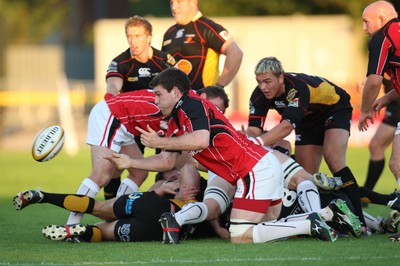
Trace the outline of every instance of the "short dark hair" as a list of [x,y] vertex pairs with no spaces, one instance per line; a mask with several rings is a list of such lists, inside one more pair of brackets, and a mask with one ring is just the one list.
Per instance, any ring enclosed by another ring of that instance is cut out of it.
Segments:
[[150,87],[153,88],[159,85],[160,85],[169,92],[174,88],[172,87],[177,87],[182,93],[183,94],[187,94],[191,88],[190,81],[187,75],[182,71],[176,68],[172,67],[171,67],[164,70],[154,77],[150,83]]
[[206,98],[209,99],[220,98],[223,100],[225,109],[227,109],[229,106],[229,100],[228,96],[225,91],[223,87],[218,85],[214,85],[212,86],[207,86],[197,91],[197,94],[200,95],[204,93],[206,94]]

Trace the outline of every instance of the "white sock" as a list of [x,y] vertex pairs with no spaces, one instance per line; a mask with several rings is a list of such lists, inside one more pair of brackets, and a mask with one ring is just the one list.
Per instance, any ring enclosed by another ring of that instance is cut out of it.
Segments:
[[293,214],[286,217],[282,218],[276,222],[287,222],[302,221],[306,220],[310,213],[303,213],[299,214]]
[[208,213],[208,209],[207,205],[202,202],[192,202],[194,203],[189,203],[183,206],[181,210],[176,213],[175,214],[175,218],[177,222],[180,226],[187,224],[196,224],[205,221],[207,217]]
[[117,197],[122,195],[134,193],[139,191],[139,188],[136,183],[132,180],[128,178],[124,178],[121,183],[118,190],[116,195]]
[[300,205],[304,212],[308,213],[310,212],[314,212],[321,209],[321,207],[320,198],[318,190],[315,184],[310,180],[304,180],[297,185],[297,189],[298,201]]
[[398,180],[397,178],[397,183],[399,186],[400,188],[400,177]]
[[[77,191],[76,194],[89,196],[89,197],[93,198],[97,195],[100,190],[99,186],[93,181],[89,178],[85,178],[82,182]],[[66,224],[75,224],[80,223],[81,219],[82,219],[83,215],[82,213],[70,212],[70,214]]]
[[254,226],[253,227],[253,243],[263,243],[271,241],[289,237],[299,235],[310,235],[310,221],[305,220],[303,221],[297,221],[289,222],[281,223],[283,222],[267,223],[260,223]]

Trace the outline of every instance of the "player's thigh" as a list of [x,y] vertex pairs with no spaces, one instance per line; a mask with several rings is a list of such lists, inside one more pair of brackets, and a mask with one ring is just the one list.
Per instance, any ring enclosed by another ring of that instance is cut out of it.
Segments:
[[313,174],[319,171],[319,168],[322,161],[323,151],[323,150],[321,145],[296,145],[295,150],[295,158],[296,162],[300,164],[306,171]]
[[[141,151],[136,143],[131,144],[122,146],[121,147],[120,153],[126,154],[127,155],[132,158],[137,159],[142,159],[143,155]],[[148,171],[141,170],[135,169],[128,169],[129,174],[128,178],[132,179],[139,187],[147,177],[148,173]]]
[[102,241],[116,241],[116,239],[114,233],[114,229],[117,222],[118,221],[113,221],[111,222],[101,222],[96,224],[97,228],[98,226],[102,233]]
[[381,123],[375,133],[369,145],[371,150],[379,150],[383,153],[384,149],[389,146],[392,142],[393,140],[396,127],[383,123]]
[[113,175],[114,170],[115,168],[113,164],[105,158],[111,156],[113,152],[110,149],[100,146],[91,145],[91,150],[92,172],[90,178],[93,180],[101,186],[105,185],[110,180]]
[[91,215],[95,216],[103,220],[111,221],[117,219],[114,213],[114,204],[117,199],[118,198],[114,198],[104,201],[95,201],[95,203],[92,213],[91,211]]
[[133,143],[135,144],[131,144],[122,146],[121,147],[120,153],[126,154],[132,158],[137,159],[142,159],[143,157],[143,155],[141,151],[136,143]]

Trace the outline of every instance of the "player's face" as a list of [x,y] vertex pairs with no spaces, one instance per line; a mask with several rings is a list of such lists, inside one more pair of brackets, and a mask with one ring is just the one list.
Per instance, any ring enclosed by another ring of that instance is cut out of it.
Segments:
[[[217,98],[209,98],[208,100],[212,103],[223,113],[225,113],[225,107],[223,99],[219,97],[215,97]],[[205,99],[207,99],[207,94],[205,93],[203,93],[199,96]]]
[[184,25],[188,24],[192,20],[194,16],[197,11],[197,7],[195,1],[193,0],[170,0],[170,5],[172,14],[178,24]]
[[179,170],[175,168],[171,170],[170,171],[164,172],[163,177],[164,180],[172,182],[172,181],[180,179],[181,175],[181,174],[180,170]]
[[363,29],[367,34],[371,36],[383,26],[382,21],[379,16],[376,15],[374,11],[373,13],[374,10],[366,9],[368,10],[365,10],[362,16],[363,24]]
[[275,76],[272,72],[268,72],[266,73],[258,74],[257,73],[256,78],[258,85],[258,86],[266,98],[269,99],[280,96],[283,92],[283,75]]
[[147,34],[144,27],[140,26],[131,26],[127,28],[126,33],[127,40],[131,50],[132,54],[136,57],[138,57],[142,55],[146,55],[148,58],[148,53],[150,45],[151,40],[151,36]]
[[161,111],[164,116],[168,116],[171,114],[174,107],[179,99],[180,99],[181,95],[178,95],[178,93],[179,89],[175,88],[170,91],[172,92],[169,92],[164,88],[160,85],[157,86],[153,88],[155,96],[155,104],[159,107]]

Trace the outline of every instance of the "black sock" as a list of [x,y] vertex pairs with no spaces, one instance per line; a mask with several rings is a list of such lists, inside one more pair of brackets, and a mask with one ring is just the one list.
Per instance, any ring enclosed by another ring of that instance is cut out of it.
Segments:
[[364,187],[368,189],[373,190],[373,189],[377,182],[379,178],[383,171],[385,164],[385,159],[381,160],[375,161],[370,160],[369,163],[367,176]]
[[112,179],[111,179],[109,183],[103,188],[104,192],[104,198],[107,200],[113,198],[115,198],[117,194],[119,187],[121,183],[121,177],[118,178]]
[[359,187],[356,180],[353,175],[350,169],[347,166],[342,169],[336,173],[334,173],[334,177],[335,176],[341,177],[343,184],[342,188],[340,190],[346,194],[350,200],[354,208],[354,212],[355,214],[363,225],[366,226],[366,225],[362,211],[362,207],[361,204]]
[[387,206],[387,204],[389,201],[394,199],[393,195],[386,195],[375,192],[367,188],[361,187],[359,189],[360,193],[360,197],[364,200],[361,201],[376,204],[383,205]]

